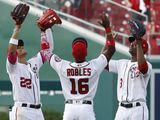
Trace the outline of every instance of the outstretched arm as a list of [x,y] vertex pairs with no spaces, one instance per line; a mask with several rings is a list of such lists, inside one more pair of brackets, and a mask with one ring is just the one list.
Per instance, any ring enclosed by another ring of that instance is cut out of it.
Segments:
[[40,52],[42,56],[43,62],[47,61],[45,60],[49,61],[53,53],[52,52],[54,49],[53,45],[54,47],[52,32],[50,28],[46,30],[41,32],[41,51]]
[[50,28],[44,31],[41,31],[41,50],[46,49],[50,49],[52,52],[54,50],[54,46],[52,45],[54,45],[53,40],[52,32]]
[[148,69],[148,65],[144,56],[144,52],[142,46],[142,42],[141,38],[140,38],[136,40],[137,46],[137,56],[138,68],[140,72],[144,74],[147,73]]
[[9,44],[8,48],[8,52],[14,55],[16,53],[18,42],[18,36],[20,31],[21,25],[15,25],[15,27],[12,34]]
[[[139,71],[144,74],[147,73],[148,69],[148,65],[145,59],[144,54],[146,51],[147,53],[148,46],[147,41],[141,38],[145,35],[146,31],[145,27],[140,21],[136,20],[131,20],[129,21],[130,31],[132,35],[134,39],[135,37],[137,50],[136,54],[137,52],[137,57],[138,67]],[[147,49],[142,49],[145,48]]]
[[17,55],[16,51],[17,51],[18,40],[18,36],[20,31],[21,25],[15,25],[15,27],[12,34],[10,41],[9,42],[8,49],[7,53],[8,51],[8,55],[7,58],[8,56],[8,60],[11,64],[15,64],[17,59]]
[[102,13],[101,17],[101,21],[99,23],[101,26],[105,28],[106,34],[106,43],[103,49],[102,50],[102,54],[104,54],[108,61],[109,63],[109,61],[115,52],[115,42],[113,37],[112,32],[110,25],[110,22],[107,14],[106,13]]
[[53,53],[52,52],[54,48],[53,47],[53,39],[52,32],[50,28],[55,24],[61,24],[62,22],[58,15],[56,13],[53,9],[48,9],[44,11],[42,16],[37,20],[37,24],[41,31],[42,31],[41,34],[41,53],[44,57],[45,59],[49,61],[51,56],[52,56]]
[[50,50],[53,51],[54,49],[54,42],[51,28],[48,29],[44,32],[46,33],[47,41],[48,41],[50,46]]
[[18,40],[17,41],[18,37],[20,31],[21,25],[24,21],[27,15],[29,10],[29,6],[25,4],[19,3],[19,4],[15,6],[13,10],[11,12],[11,16],[15,23],[15,27],[12,34],[8,47],[8,60],[11,64],[15,64],[16,63],[17,55],[16,50],[17,52]]

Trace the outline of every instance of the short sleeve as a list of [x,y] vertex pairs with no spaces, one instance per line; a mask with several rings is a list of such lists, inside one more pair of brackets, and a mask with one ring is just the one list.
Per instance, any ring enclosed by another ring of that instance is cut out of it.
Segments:
[[146,74],[143,75],[145,76],[150,76],[152,71],[152,65],[148,62],[147,61],[148,66],[148,70]]
[[63,62],[63,60],[58,56],[54,54],[53,54],[50,60],[50,64],[53,69],[59,74],[61,66],[62,66]]
[[6,65],[7,73],[10,73],[14,72],[15,68],[16,70],[17,62],[15,64],[11,64],[8,60],[7,58]]
[[107,66],[108,63],[106,58],[102,53],[98,58],[91,60],[91,62],[96,70],[99,74],[104,70],[105,66]]
[[118,61],[114,60],[110,60],[108,66],[109,71],[111,72],[118,73],[118,67],[117,69]]

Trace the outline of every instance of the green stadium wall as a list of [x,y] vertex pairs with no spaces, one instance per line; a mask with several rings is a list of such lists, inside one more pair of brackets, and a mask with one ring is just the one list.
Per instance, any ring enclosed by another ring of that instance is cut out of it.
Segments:
[[[97,120],[113,120],[114,118],[117,107],[117,98],[116,92],[117,88],[116,81],[117,77],[115,74],[109,73],[105,71],[101,74],[100,78],[97,92],[94,101],[94,108],[96,115]],[[10,12],[12,9],[12,7],[1,2],[0,3],[0,16],[1,14],[0,21],[0,59],[1,57],[0,66],[0,81],[3,80],[9,81],[8,74],[7,76],[5,65],[6,67],[6,51],[10,37],[12,33],[14,26],[13,21],[12,21],[10,16]],[[25,47],[28,53],[27,58],[30,58],[35,55],[39,51],[40,35],[40,31],[37,27],[36,25],[36,21],[37,17],[30,15],[28,15],[22,27],[22,32],[21,30],[20,38],[24,40],[25,44]],[[74,33],[69,31],[65,29],[60,26],[54,26],[53,29],[53,34],[55,46],[54,53],[55,53],[59,56],[64,59],[73,61],[71,54],[71,44],[73,39],[81,36],[77,33]],[[53,95],[55,96],[42,95],[42,99],[43,109],[53,109],[60,112],[63,112],[64,108],[64,99],[63,95]],[[58,76],[54,70],[50,67],[48,63],[44,63],[46,64],[41,68],[40,73],[40,79],[43,81],[57,81],[59,80]],[[88,41],[89,46],[88,51],[88,56],[87,60],[89,60],[97,57],[100,53],[101,49],[103,46],[92,41],[86,38]],[[8,106],[13,103],[12,96],[0,96],[0,106]],[[125,58],[129,58],[118,52],[116,52],[113,58],[116,59]],[[86,36],[82,36],[80,37],[84,37]]]

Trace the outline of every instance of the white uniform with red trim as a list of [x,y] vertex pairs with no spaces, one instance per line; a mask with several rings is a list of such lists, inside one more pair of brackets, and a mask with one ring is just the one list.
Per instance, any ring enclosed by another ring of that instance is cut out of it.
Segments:
[[[148,66],[148,70],[146,74],[142,74],[138,69],[138,63],[136,62],[131,62],[131,60],[126,60],[122,59],[124,60],[110,60],[109,65],[109,71],[112,72],[116,73],[118,74],[117,83],[117,95],[119,103],[119,107],[116,115],[115,120],[148,120],[148,109],[146,105],[147,86],[151,74],[152,66],[149,62],[147,62]],[[125,105],[126,107],[122,106]]]
[[[47,56],[46,55],[50,56],[51,54],[50,50],[46,49],[47,50],[42,50],[35,56],[27,61],[28,64],[22,64],[18,62],[18,59],[13,65],[12,61],[14,60],[9,57],[9,53],[8,56],[7,62],[6,64],[7,72],[9,75],[10,81],[11,79],[13,93],[14,105],[12,108],[12,110],[10,112],[10,120],[44,120],[44,118],[41,110],[40,93],[40,87],[39,74],[39,70],[47,58],[46,59]],[[49,49],[53,50],[52,41],[52,34],[51,29],[47,29],[46,32],[41,34],[41,44],[45,44],[43,43],[46,42],[46,44],[50,44]],[[12,58],[18,56],[14,55],[16,56],[12,56]],[[38,108],[33,108],[33,107],[37,107]]]
[[[40,91],[39,70],[40,68],[43,64],[41,55],[38,52],[37,56],[34,57],[28,61],[27,60],[28,65],[17,62],[15,64],[11,64],[7,58],[7,72],[11,81],[12,85],[13,97],[14,101],[14,105],[11,112],[10,113],[10,120],[30,120],[34,118],[39,120],[43,120],[44,119],[43,116],[41,109],[37,109],[31,108],[29,107],[31,104],[36,105],[40,105]],[[22,107],[22,104],[27,104],[28,107],[24,107]]]
[[65,108],[63,118],[63,120],[95,120],[95,116],[93,108],[93,99],[96,93],[97,88],[100,74],[103,70],[105,65],[107,65],[107,61],[106,57],[102,54],[97,58],[87,62],[79,63],[72,62],[74,63],[72,63],[68,61],[60,59],[57,55],[54,54],[51,58],[50,61],[51,66],[58,74],[60,78],[62,89],[66,101]]

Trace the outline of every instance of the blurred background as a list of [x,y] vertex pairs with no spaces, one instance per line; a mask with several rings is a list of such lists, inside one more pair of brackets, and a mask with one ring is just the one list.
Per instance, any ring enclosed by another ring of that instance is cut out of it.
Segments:
[[[19,1],[15,0],[0,0],[0,60],[1,58],[0,65],[0,120],[8,120],[9,105],[13,105],[12,90],[11,84],[5,68],[6,62],[6,51],[8,44],[10,38],[13,30],[14,25],[12,20],[10,16],[10,13],[14,6],[21,2],[25,2],[31,6],[30,13],[27,17],[22,27],[22,31],[19,37],[24,40],[26,49],[28,53],[27,57],[28,59],[35,55],[39,51],[40,37],[40,31],[36,25],[36,21],[39,16],[42,15],[43,10],[49,7],[55,9],[58,14],[62,19],[62,25],[56,25],[52,28],[55,44],[55,48],[54,52],[59,56],[64,59],[73,61],[71,54],[71,44],[73,39],[77,37],[85,37],[88,41],[89,44],[87,60],[93,59],[99,55],[102,48],[105,42],[105,31],[96,23],[100,18],[100,14],[105,11],[110,17],[114,32],[116,35],[116,52],[113,57],[113,59],[130,58],[128,51],[128,47],[129,43],[127,39],[130,35],[129,28],[127,24],[128,20],[133,19],[137,19],[141,21],[146,27],[147,33],[144,37],[150,45],[150,49],[146,57],[153,67],[152,75],[148,87],[147,104],[149,108],[150,116],[150,120],[160,120],[160,93],[159,95],[160,87],[160,0],[23,0]],[[48,63],[44,63],[46,64],[41,68],[40,72],[41,88],[41,101],[43,105],[42,107],[46,120],[62,120],[62,118],[64,107],[64,98],[61,89],[61,87],[58,76],[54,70],[50,67]],[[116,93],[117,85],[117,75],[104,71],[101,75],[98,87],[97,93],[94,100],[94,108],[96,115],[97,120],[114,120],[115,113],[117,109],[117,97]]]

